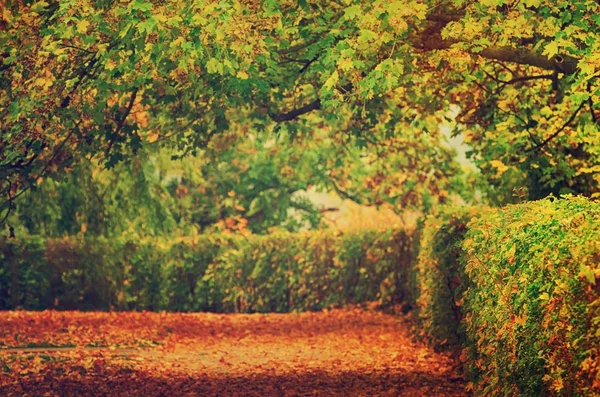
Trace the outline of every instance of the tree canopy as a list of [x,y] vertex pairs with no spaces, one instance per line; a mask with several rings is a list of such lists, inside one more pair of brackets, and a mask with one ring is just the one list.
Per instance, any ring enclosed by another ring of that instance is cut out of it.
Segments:
[[[378,1],[347,0],[331,1],[147,1],[8,1],[0,12],[0,179],[5,211],[17,196],[49,175],[87,159],[99,159],[111,166],[148,145],[173,147],[180,155],[205,147],[212,138],[236,126],[248,126],[263,133],[313,136],[315,129],[324,130],[369,149],[378,161],[385,161],[382,151],[395,152],[408,173],[393,180],[405,190],[403,179],[423,183],[454,175],[439,147],[439,123],[449,119],[471,148],[470,155],[496,191],[508,201],[513,187],[532,198],[565,192],[599,195],[600,145],[597,120],[600,62],[600,4],[591,0],[557,1],[528,0]],[[426,189],[442,200],[445,188]],[[398,197],[389,188],[385,197]]]

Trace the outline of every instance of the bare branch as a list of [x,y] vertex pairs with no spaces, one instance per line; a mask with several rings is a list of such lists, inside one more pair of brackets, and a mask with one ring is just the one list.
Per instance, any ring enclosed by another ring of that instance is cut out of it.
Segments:
[[324,207],[319,209],[319,213],[334,212],[340,211],[340,209],[336,207]]
[[573,57],[565,55],[557,55],[551,58],[548,58],[534,51],[524,48],[516,48],[506,46],[502,47],[495,47],[484,49],[479,53],[482,57],[501,61],[533,66],[538,67],[542,69],[556,71],[569,75],[574,74],[577,70],[577,59]]
[[58,44],[62,47],[75,49],[79,51],[94,55],[96,54],[96,53],[87,49],[73,45],[62,43],[60,44]]
[[306,62],[306,64],[300,69],[299,74],[303,74],[310,66],[313,63],[319,58],[319,55],[317,55],[313,57],[313,58]]
[[588,100],[590,114],[591,114],[593,122],[596,123],[597,123],[597,118],[594,109],[594,103],[591,97]]
[[594,108],[594,104],[591,93],[592,86],[591,82],[588,81],[587,86],[587,90],[590,95],[588,99],[589,109],[592,119],[594,123],[597,123],[597,119]]
[[512,84],[520,82],[524,82],[533,80],[544,79],[553,80],[555,76],[554,72],[553,74],[538,75],[528,76],[524,76],[516,77],[506,81],[502,80],[497,80],[501,83],[506,84]]
[[109,144],[105,152],[105,155],[108,156],[120,132],[123,127],[126,120],[131,111],[138,93],[138,88],[135,88],[132,93],[130,100],[126,109],[122,117],[118,120],[118,124],[116,129],[111,136]]
[[8,200],[5,201],[2,206],[6,205],[7,203],[8,207],[5,214],[1,220],[0,221],[0,225],[2,225],[5,223],[13,209],[13,203],[14,199],[11,194],[12,187],[12,183],[8,180],[8,191],[7,189]]
[[351,200],[357,203],[358,204],[363,204],[361,199],[357,196],[349,193],[345,191],[338,186],[333,179],[329,179],[331,180],[329,181],[336,192],[337,194],[343,198]]
[[582,102],[573,113],[569,118],[559,129],[546,139],[537,145],[526,150],[525,152],[529,152],[540,149],[550,142],[553,139],[557,136],[571,123],[572,123],[575,118],[580,111],[585,105],[586,101],[582,101]]
[[288,112],[275,115],[270,115],[271,119],[276,122],[290,121],[295,119],[300,116],[315,110],[321,109],[321,103],[320,99],[317,99],[299,108],[294,109]]
[[[528,48],[517,48],[509,46],[494,47],[486,48],[478,52],[474,52],[473,55],[478,55],[491,60],[534,66],[538,67],[542,69],[554,71],[568,75],[574,74],[577,70],[578,59],[565,54],[556,55],[550,58]],[[441,37],[441,31],[447,24],[446,20],[450,21],[454,20],[456,16],[446,18],[439,16],[433,15],[428,17],[433,23],[422,31],[417,33],[409,39],[414,48],[426,51],[448,49],[454,44],[459,42],[459,40],[445,39]]]

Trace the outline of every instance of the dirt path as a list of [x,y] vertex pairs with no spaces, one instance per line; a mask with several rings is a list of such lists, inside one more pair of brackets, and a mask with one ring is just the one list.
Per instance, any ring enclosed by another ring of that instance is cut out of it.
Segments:
[[412,340],[408,323],[404,319],[375,312],[336,310],[321,313],[253,315],[45,312],[0,312],[0,395],[71,396],[365,396],[467,396],[462,379],[453,372],[451,360]]

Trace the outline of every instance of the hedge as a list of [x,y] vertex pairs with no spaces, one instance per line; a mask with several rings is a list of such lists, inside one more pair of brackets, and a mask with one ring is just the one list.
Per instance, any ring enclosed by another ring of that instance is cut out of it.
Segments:
[[600,396],[600,282],[600,205],[581,198],[557,199],[550,198],[541,201],[515,205],[500,209],[446,210],[428,218],[423,229],[422,246],[417,265],[419,292],[417,311],[426,335],[439,343],[462,348],[462,360],[476,395],[505,396]]
[[397,229],[381,231],[370,230],[344,234],[326,231],[260,236],[205,235],[166,241],[159,239],[73,239],[49,240],[38,238],[0,240],[0,309],[166,310],[175,311],[256,312],[282,312],[311,310],[376,300],[384,304],[408,303],[413,306],[424,336],[440,347],[447,348],[459,355],[476,396],[600,396],[600,204],[581,198],[570,197],[558,200],[554,198],[500,208],[443,208],[427,218],[418,234]]
[[378,300],[386,305],[401,302],[404,298],[405,285],[412,260],[412,236],[402,230],[395,229],[382,231],[371,230],[349,233],[322,231],[295,234],[281,233],[265,236],[206,235],[167,241],[154,238],[138,239],[44,239],[37,237],[18,239],[0,240],[0,309],[21,309],[143,310],[242,312],[280,312],[314,310],[327,307]]
[[461,323],[463,318],[460,299],[467,285],[467,281],[461,261],[461,244],[467,229],[467,224],[479,210],[475,208],[455,207],[442,207],[439,211],[427,218],[419,233],[420,237],[420,246],[415,267],[416,293],[417,298],[416,305],[421,327],[420,332],[426,339],[437,347],[448,348],[458,355],[460,351],[460,346],[464,344],[464,330]]

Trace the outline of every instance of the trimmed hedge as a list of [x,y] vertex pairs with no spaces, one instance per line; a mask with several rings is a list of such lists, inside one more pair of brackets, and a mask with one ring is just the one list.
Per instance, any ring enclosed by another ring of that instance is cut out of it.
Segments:
[[448,348],[461,358],[475,395],[508,396],[600,396],[600,204],[581,198],[570,197],[562,200],[551,199],[500,208],[445,208],[427,218],[417,235],[400,230],[364,231],[344,234],[322,231],[296,234],[282,233],[265,236],[206,235],[170,241],[155,239],[73,239],[49,240],[33,237],[23,240],[0,240],[0,308],[44,309],[213,311],[220,312],[279,312],[302,311],[377,300],[384,304],[404,303],[414,306],[424,335],[439,347]]
[[425,224],[422,240],[423,247],[417,264],[419,291],[417,310],[427,336],[438,342],[463,347],[461,356],[476,395],[509,396],[600,396],[600,227],[600,205],[581,198],[550,199],[506,207],[501,209],[447,210],[438,215],[429,217]]
[[448,348],[458,355],[460,351],[460,346],[464,344],[464,331],[461,325],[463,317],[461,307],[461,297],[468,284],[461,261],[461,244],[467,229],[467,224],[477,212],[476,208],[454,207],[443,207],[434,215],[429,216],[420,230],[420,247],[415,267],[416,293],[417,298],[416,306],[421,326],[420,332],[426,339],[437,347]]
[[265,236],[204,235],[171,241],[156,239],[62,239],[56,240],[33,237],[22,240],[0,240],[0,309],[21,309],[143,310],[242,312],[280,312],[312,310],[333,306],[379,300],[383,305],[402,302],[412,258],[412,237],[403,230],[395,229],[382,231],[369,230],[345,234],[323,231],[294,234],[282,233]]

